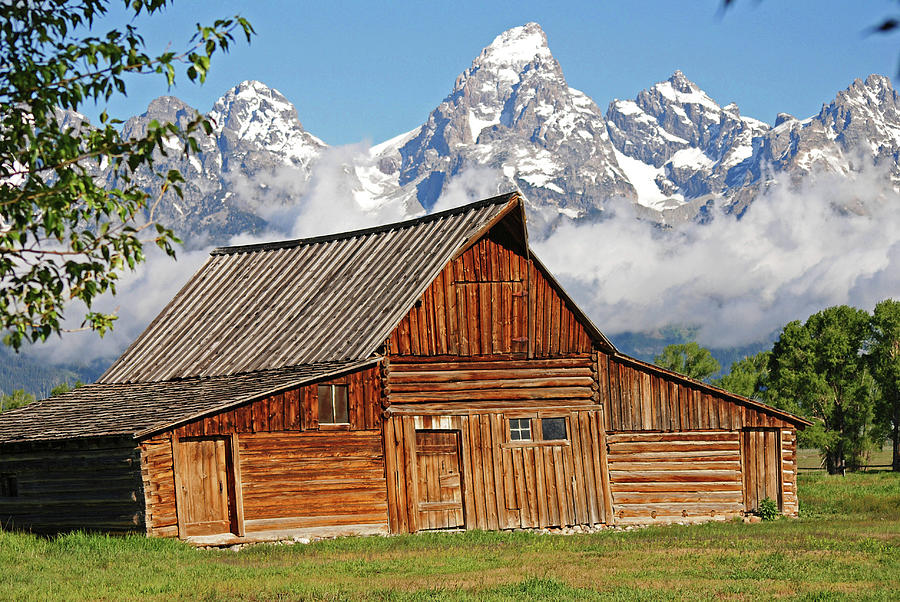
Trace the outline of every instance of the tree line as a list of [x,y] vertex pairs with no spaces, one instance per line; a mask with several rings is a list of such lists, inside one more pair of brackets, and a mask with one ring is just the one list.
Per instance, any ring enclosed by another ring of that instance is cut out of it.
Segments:
[[805,322],[793,321],[784,326],[772,348],[733,363],[728,372],[719,378],[712,378],[721,368],[708,350],[693,342],[669,346],[653,359],[655,364],[812,420],[814,424],[799,433],[800,445],[820,449],[824,467],[831,474],[862,468],[869,452],[879,448],[889,439],[892,443],[892,470],[900,472],[900,301],[888,299],[877,304],[872,313],[845,305],[834,306],[811,315]]

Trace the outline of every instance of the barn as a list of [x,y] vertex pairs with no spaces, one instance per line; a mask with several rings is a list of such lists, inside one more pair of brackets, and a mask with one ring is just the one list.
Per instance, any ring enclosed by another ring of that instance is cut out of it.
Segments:
[[804,419],[621,354],[569,297],[529,247],[522,199],[513,193],[408,221],[324,237],[218,249],[139,337],[95,384],[0,415],[0,519],[3,525],[47,533],[76,528],[125,531],[218,544],[307,536],[414,532],[432,529],[500,529],[724,519],[754,511],[762,498],[770,497],[786,515],[797,514],[796,431],[808,424]]

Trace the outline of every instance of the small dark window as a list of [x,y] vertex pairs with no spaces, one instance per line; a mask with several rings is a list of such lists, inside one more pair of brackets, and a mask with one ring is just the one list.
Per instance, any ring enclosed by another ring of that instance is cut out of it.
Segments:
[[7,473],[8,474],[0,474],[0,497],[18,497],[18,492],[16,475]]
[[510,441],[529,441],[532,439],[531,430],[531,419],[526,418],[522,419],[509,419],[510,431]]
[[567,439],[566,422],[566,418],[543,418],[541,421],[542,436],[543,440],[563,440]]
[[319,413],[318,422],[321,424],[349,424],[348,394],[348,385],[318,385],[318,407]]

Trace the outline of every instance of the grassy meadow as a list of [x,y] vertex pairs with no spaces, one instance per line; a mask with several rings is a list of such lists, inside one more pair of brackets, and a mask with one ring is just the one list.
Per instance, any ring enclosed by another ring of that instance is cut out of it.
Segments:
[[568,536],[515,532],[432,533],[412,536],[347,538],[293,546],[257,545],[240,550],[197,550],[174,540],[71,534],[48,539],[20,533],[0,532],[0,600],[187,599],[216,600],[338,600],[351,599],[410,600],[557,599],[612,600],[653,599],[664,600],[788,598],[806,600],[900,600],[900,475],[881,471],[832,477],[816,471],[800,474],[801,518],[751,524],[738,522],[652,528]]

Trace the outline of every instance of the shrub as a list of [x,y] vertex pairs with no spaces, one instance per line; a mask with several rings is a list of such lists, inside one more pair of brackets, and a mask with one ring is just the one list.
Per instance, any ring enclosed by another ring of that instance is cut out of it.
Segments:
[[757,514],[765,521],[775,520],[780,514],[777,503],[769,497],[762,499],[759,503]]

